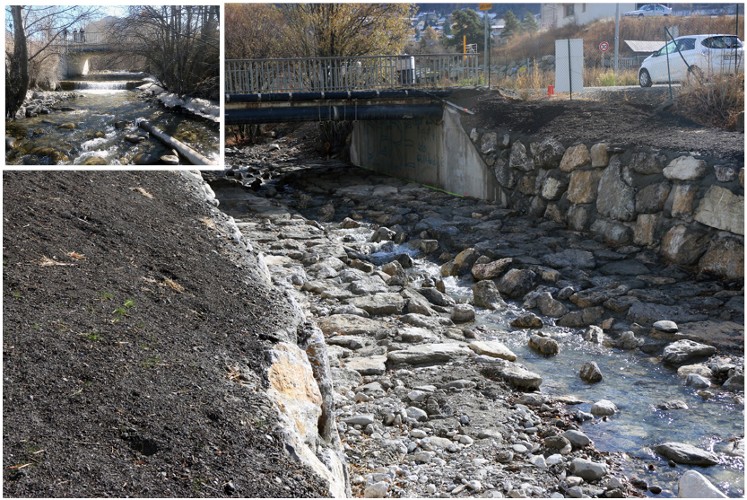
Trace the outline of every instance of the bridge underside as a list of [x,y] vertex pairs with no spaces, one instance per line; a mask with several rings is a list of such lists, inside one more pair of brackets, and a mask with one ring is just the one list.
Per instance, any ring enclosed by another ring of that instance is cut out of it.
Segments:
[[61,76],[66,78],[82,76],[86,76],[90,71],[90,58],[95,55],[113,53],[117,51],[109,45],[91,45],[73,49],[69,49],[62,53],[60,57],[60,68]]
[[449,95],[447,91],[426,92],[402,89],[404,90],[315,92],[258,94],[227,94],[225,106],[225,119],[227,125],[274,123],[309,121],[405,120],[418,118],[439,120],[443,111],[442,97]]

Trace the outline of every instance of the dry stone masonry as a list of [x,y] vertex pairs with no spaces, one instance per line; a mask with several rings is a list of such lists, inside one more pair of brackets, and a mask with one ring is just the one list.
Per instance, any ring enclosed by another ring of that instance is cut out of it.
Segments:
[[564,145],[552,137],[526,143],[504,134],[502,143],[497,140],[499,132],[473,129],[469,135],[500,186],[497,198],[500,205],[554,221],[576,231],[587,232],[617,249],[632,245],[655,251],[670,263],[693,268],[699,273],[727,280],[744,280],[744,177],[742,165],[707,164],[704,160],[687,154],[619,147],[606,143]]

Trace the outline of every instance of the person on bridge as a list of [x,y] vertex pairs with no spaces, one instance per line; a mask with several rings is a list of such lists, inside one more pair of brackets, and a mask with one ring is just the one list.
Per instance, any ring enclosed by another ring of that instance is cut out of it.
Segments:
[[73,34],[73,40],[74,42],[78,42],[79,37],[77,29],[74,29]]
[[85,43],[86,40],[85,39],[84,29],[82,27],[80,30],[80,41],[81,43]]

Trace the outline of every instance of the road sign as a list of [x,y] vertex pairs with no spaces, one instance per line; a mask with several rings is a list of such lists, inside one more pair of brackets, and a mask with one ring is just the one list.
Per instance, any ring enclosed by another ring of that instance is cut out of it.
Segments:
[[480,4],[479,5],[479,10],[483,11],[487,11],[491,9],[492,8],[492,4],[488,3],[482,3]]
[[609,50],[609,42],[605,41],[603,41],[599,43],[599,47],[598,45],[600,51],[605,52]]

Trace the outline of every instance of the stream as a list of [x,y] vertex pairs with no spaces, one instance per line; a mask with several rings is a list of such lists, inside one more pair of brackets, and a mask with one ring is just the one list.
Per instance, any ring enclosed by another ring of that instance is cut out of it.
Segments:
[[[7,123],[7,134],[17,138],[13,148],[7,148],[6,163],[11,165],[66,164],[82,165],[99,164],[121,165],[130,164],[161,164],[161,156],[172,154],[172,149],[136,126],[137,120],[143,119],[212,160],[219,161],[219,125],[211,121],[174,108],[170,109],[143,96],[136,88],[146,83],[146,75],[142,73],[120,72],[93,73],[83,78],[60,82],[64,91],[74,91],[76,98],[62,100],[51,106],[51,112]],[[54,91],[44,94],[54,98]]]
[[[559,354],[547,357],[528,347],[528,339],[535,331],[512,327],[510,322],[528,312],[520,302],[508,301],[505,308],[492,310],[476,307],[475,329],[486,333],[485,340],[499,341],[515,353],[526,369],[542,375],[541,393],[549,397],[578,401],[570,406],[579,417],[581,430],[592,439],[597,451],[626,454],[630,459],[624,462],[625,475],[661,488],[637,490],[642,494],[655,497],[676,496],[678,480],[686,470],[697,470],[729,497],[744,497],[744,405],[742,393],[723,389],[716,385],[704,390],[686,385],[675,369],[662,364],[659,354],[646,349],[624,349],[586,341],[582,337],[583,329],[556,326],[553,318],[542,316],[542,332],[559,343]],[[441,276],[440,264],[416,247],[389,241],[373,244],[371,234],[386,217],[400,221],[404,227],[397,226],[404,234],[416,234],[425,227],[423,214],[451,214],[453,223],[467,221],[470,213],[489,213],[489,206],[476,201],[461,201],[393,179],[331,169],[332,173],[315,175],[310,169],[305,175],[292,175],[278,184],[272,181],[263,185],[258,194],[267,193],[267,203],[296,208],[304,217],[323,224],[329,241],[359,249],[371,248],[365,259],[377,267],[404,253],[412,257],[413,267],[407,270],[411,288],[418,289],[424,277]],[[541,248],[528,242],[545,233],[518,217],[504,220],[499,240],[508,254],[521,254],[530,260]],[[671,464],[653,451],[653,447],[664,442],[683,442],[716,454],[719,460],[717,465],[706,467]],[[472,277],[443,277],[446,293],[458,303],[469,303],[472,298]],[[284,243],[273,237],[255,232],[264,227],[254,222],[252,236],[268,242],[259,246],[270,255],[284,255]],[[579,368],[591,359],[597,363],[604,377],[603,383],[587,384],[579,376]],[[241,220],[246,220],[245,203],[254,196],[221,199],[221,207]],[[588,419],[592,403],[603,399],[613,401],[619,410],[611,417]],[[344,229],[334,222],[354,214],[363,224],[359,229]],[[719,353],[742,365],[742,353],[726,351]],[[292,265],[284,266],[271,266],[272,273],[297,272]],[[684,403],[687,408],[663,410],[661,406],[676,401]],[[377,190],[388,195],[384,205],[373,195]],[[412,214],[410,226],[399,214]],[[681,282],[683,288],[699,286],[685,280]],[[341,292],[326,291],[330,298]],[[328,220],[330,211],[334,212],[333,221]],[[610,251],[600,247],[599,255]],[[658,344],[662,343],[654,338],[646,340]],[[572,248],[577,242],[568,241],[567,245]],[[308,241],[309,248],[319,243]],[[522,227],[520,233],[510,230]],[[356,406],[358,412],[367,410]]]

